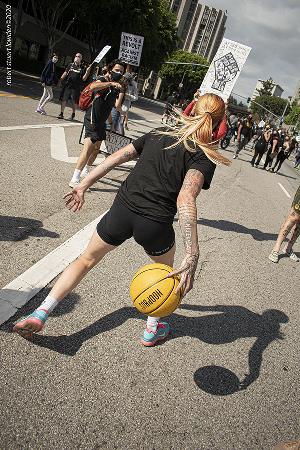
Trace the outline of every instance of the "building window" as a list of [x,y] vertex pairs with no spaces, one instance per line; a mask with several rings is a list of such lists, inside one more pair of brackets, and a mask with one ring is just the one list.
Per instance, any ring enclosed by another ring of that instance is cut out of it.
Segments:
[[198,1],[199,0],[192,0],[187,14],[185,23],[182,34],[182,39],[185,40],[186,38],[192,22],[193,16],[195,12]]
[[172,5],[171,7],[171,11],[175,14],[177,14],[181,4],[181,0],[174,0]]

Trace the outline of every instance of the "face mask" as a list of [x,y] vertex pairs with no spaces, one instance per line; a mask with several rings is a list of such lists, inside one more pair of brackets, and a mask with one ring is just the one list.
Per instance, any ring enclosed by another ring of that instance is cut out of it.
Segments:
[[118,81],[122,78],[123,74],[122,76],[122,73],[112,71],[110,75],[112,80],[117,82]]
[[74,60],[75,63],[80,64],[81,62],[81,58],[79,57],[75,57]]
[[53,57],[52,60],[55,64],[58,60],[58,58],[57,57]]

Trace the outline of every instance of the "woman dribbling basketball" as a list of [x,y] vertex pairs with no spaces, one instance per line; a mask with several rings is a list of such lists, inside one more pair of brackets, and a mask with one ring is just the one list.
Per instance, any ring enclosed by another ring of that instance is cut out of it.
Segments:
[[[142,246],[154,262],[173,266],[175,250],[175,236],[172,223],[177,210],[185,249],[185,256],[178,270],[168,275],[181,274],[181,279],[177,289],[183,291],[183,296],[192,289],[199,256],[197,229],[197,214],[196,199],[202,189],[209,189],[214,173],[216,164],[231,164],[217,150],[218,140],[222,137],[218,131],[225,112],[225,104],[219,96],[212,94],[205,94],[199,98],[195,104],[193,117],[180,116],[178,127],[172,131],[154,130],[111,155],[77,186],[65,196],[67,208],[75,212],[83,208],[85,191],[115,167],[134,159],[139,158],[133,170],[122,184],[110,209],[99,223],[84,253],[64,271],[42,304],[30,315],[16,324],[13,330],[30,340],[32,333],[41,331],[49,315],[60,301],[75,288],[85,275],[107,254],[128,239],[134,237],[135,241]],[[149,346],[166,337],[169,332],[169,325],[156,317],[148,317],[146,327],[142,339],[143,344]]]

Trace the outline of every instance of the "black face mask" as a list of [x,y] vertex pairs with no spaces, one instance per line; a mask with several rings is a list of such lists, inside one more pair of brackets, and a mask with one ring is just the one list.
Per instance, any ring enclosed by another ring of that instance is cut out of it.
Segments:
[[123,75],[120,73],[119,73],[112,71],[110,74],[112,80],[117,82],[118,81],[122,78]]

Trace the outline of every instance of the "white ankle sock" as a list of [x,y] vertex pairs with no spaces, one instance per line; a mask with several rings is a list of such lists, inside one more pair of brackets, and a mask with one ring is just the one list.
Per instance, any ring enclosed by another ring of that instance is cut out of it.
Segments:
[[58,301],[49,295],[46,298],[37,309],[38,310],[42,310],[47,311],[47,312],[49,315],[58,304],[60,302]]
[[147,328],[155,332],[156,332],[157,327],[159,320],[159,318],[155,317],[148,316],[147,321]]
[[77,169],[75,169],[74,172],[72,179],[73,182],[79,182],[80,180],[80,178],[81,170]]

